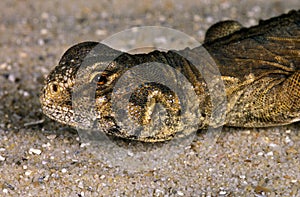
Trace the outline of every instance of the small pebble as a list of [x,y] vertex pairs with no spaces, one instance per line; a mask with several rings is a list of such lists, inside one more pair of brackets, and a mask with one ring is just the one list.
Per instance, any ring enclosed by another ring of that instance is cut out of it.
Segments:
[[49,14],[47,12],[44,12],[41,14],[41,18],[45,20],[49,18]]
[[128,156],[132,156],[130,157],[134,156],[134,153],[133,153],[129,151],[128,150],[128,154],[127,152]]
[[221,191],[220,190],[219,195],[224,195],[228,192],[225,191]]
[[78,183],[78,187],[82,189],[84,188],[83,182],[81,181]]
[[271,147],[277,147],[279,145],[272,143],[268,145]]
[[42,147],[45,148],[47,147],[48,149],[51,145],[48,141],[46,144],[42,144]]
[[101,17],[103,18],[107,18],[109,16],[108,12],[104,11],[101,12]]
[[81,143],[80,147],[83,148],[90,145],[90,143]]
[[285,139],[285,140],[286,143],[290,143],[292,140],[288,137],[290,136],[286,136]]
[[27,170],[26,172],[25,170],[25,175],[28,176],[30,176],[32,172],[31,170]]
[[0,69],[3,70],[10,70],[11,68],[10,64],[9,66],[6,62],[0,64]]
[[106,176],[105,175],[101,175],[100,178],[100,179],[104,179]]
[[231,4],[229,2],[225,2],[220,4],[221,9],[226,10],[230,8]]
[[213,17],[209,16],[207,17],[205,18],[207,19],[205,19],[207,23],[212,23],[214,21]]
[[45,44],[45,41],[42,39],[38,39],[38,43],[41,47],[42,46]]
[[166,19],[166,17],[161,15],[160,17],[159,15],[159,20],[160,22],[164,22]]
[[44,181],[48,181],[49,179],[49,175],[47,175],[44,177]]
[[58,136],[55,134],[50,134],[52,135],[48,135],[47,138],[47,139],[52,140],[56,138]]
[[19,54],[20,58],[24,58],[28,57],[28,54],[24,52],[20,52]]
[[184,193],[181,191],[177,191],[177,194],[180,196],[184,196]]
[[14,82],[15,82],[16,78],[15,75],[11,74],[9,74],[8,79],[9,81]]
[[35,154],[40,155],[42,151],[38,149],[32,148],[29,149],[29,154]]
[[107,31],[102,29],[97,29],[99,30],[96,30],[95,34],[98,36],[103,36],[107,35]]
[[0,155],[0,161],[5,161],[6,158]]
[[51,173],[51,177],[58,179],[60,177],[57,173],[53,173],[52,175]]
[[265,153],[262,152],[257,153],[258,156],[261,156]]
[[201,21],[201,17],[198,15],[194,15],[193,18],[194,22],[198,22]]
[[155,192],[157,195],[162,194],[163,194],[163,191],[159,189],[156,189]]
[[247,135],[251,134],[251,131],[250,130],[246,130],[241,132],[242,133]]
[[45,35],[48,34],[48,30],[46,29],[41,29],[40,32],[41,35]]
[[23,90],[19,90],[19,93],[25,97],[28,97],[30,95],[29,92]]

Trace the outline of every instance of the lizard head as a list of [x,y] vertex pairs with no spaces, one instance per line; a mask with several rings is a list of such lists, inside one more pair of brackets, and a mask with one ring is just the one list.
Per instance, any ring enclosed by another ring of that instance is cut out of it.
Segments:
[[72,108],[72,92],[75,82],[76,74],[82,63],[84,59],[89,53],[98,43],[96,42],[85,42],[76,45],[67,50],[62,57],[58,65],[50,73],[46,79],[45,84],[41,91],[40,98],[40,102],[42,106],[43,113],[49,117],[61,123],[67,124],[72,126],[76,126],[76,123],[74,119],[74,111]]

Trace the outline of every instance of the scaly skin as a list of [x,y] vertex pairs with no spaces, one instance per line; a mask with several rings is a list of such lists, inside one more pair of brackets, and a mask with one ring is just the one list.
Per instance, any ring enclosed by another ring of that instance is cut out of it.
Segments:
[[[300,11],[292,11],[286,14],[261,22],[256,27],[244,28],[236,21],[226,21],[215,24],[207,32],[203,47],[207,50],[218,66],[225,87],[227,103],[226,107],[226,117],[223,123],[225,126],[244,127],[265,127],[288,124],[299,121],[300,115],[300,35]],[[96,42],[84,42],[74,46],[65,52],[58,65],[48,76],[40,97],[43,111],[47,116],[59,122],[80,128],[79,122],[86,118],[85,114],[77,114],[77,120],[72,100],[76,76],[82,63],[87,62],[87,74],[83,73],[80,77],[90,82],[96,81],[95,103],[80,103],[85,106],[94,106],[95,110],[92,116],[96,117],[97,124],[96,128],[101,128],[105,133],[124,138],[149,142],[154,142],[168,140],[175,136],[181,113],[180,101],[173,91],[158,83],[147,83],[136,89],[129,99],[128,116],[135,122],[141,125],[149,124],[155,103],[161,103],[166,110],[167,116],[165,123],[167,128],[156,134],[146,133],[147,134],[135,133],[122,129],[117,125],[112,107],[111,99],[112,91],[118,80],[125,72],[137,65],[145,63],[157,62],[167,64],[179,71],[186,77],[193,86],[199,100],[194,104],[200,108],[199,128],[205,128],[209,125],[216,127],[221,125],[210,121],[212,103],[211,103],[207,85],[201,74],[192,63],[179,54],[187,54],[199,51],[201,47],[182,51],[172,51],[164,52],[156,51],[146,54],[134,54],[123,53]],[[99,72],[99,65],[106,68],[103,72]]]

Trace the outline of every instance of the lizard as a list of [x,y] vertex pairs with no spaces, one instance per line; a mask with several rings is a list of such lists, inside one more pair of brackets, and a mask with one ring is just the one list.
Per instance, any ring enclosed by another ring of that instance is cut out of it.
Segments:
[[[247,28],[242,26],[239,22],[229,20],[216,23],[207,30],[203,46],[215,62],[220,73],[225,88],[226,98],[226,115],[222,125],[213,125],[216,127],[220,126],[239,127],[269,127],[289,124],[300,121],[300,11],[293,10],[285,14],[265,20],[261,20],[258,25]],[[137,65],[154,62],[165,63],[178,70],[186,77],[193,86],[199,102],[194,104],[200,109],[201,117],[199,121],[199,129],[206,129],[211,123],[210,117],[212,113],[210,95],[206,84],[199,70],[188,60],[180,54],[201,50],[197,47],[192,49],[188,48],[178,52],[171,50],[166,52],[155,50],[149,53],[137,54],[131,54],[119,51],[97,42],[88,41],[74,45],[65,52],[58,64],[49,74],[41,91],[40,98],[43,113],[49,117],[61,123],[76,127],[80,126],[72,103],[76,76],[85,59],[90,59],[89,66],[98,65],[109,60],[106,69],[101,72],[94,71],[87,77],[90,82],[95,81],[95,103],[87,104],[94,106],[98,124],[104,133],[122,138],[147,142],[155,142],[169,140],[176,136],[176,125],[181,113],[180,101],[176,95],[167,87],[155,82],[146,83],[131,95],[127,112],[128,116],[140,125],[150,124],[153,104],[160,103],[166,108],[168,129],[158,133],[145,135],[124,130],[117,125],[112,108],[111,97],[115,84],[125,72]],[[80,118],[84,119],[85,114],[80,114]]]

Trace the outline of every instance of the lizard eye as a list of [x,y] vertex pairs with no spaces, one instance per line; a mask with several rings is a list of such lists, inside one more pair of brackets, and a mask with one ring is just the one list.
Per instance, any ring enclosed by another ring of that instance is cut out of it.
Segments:
[[100,85],[105,85],[103,84],[107,83],[107,76],[103,75],[101,75],[97,83]]
[[91,80],[89,80],[93,83],[97,83],[99,85],[103,85],[107,83],[108,82],[108,78],[106,73],[101,72],[97,72],[95,73],[91,76]]

